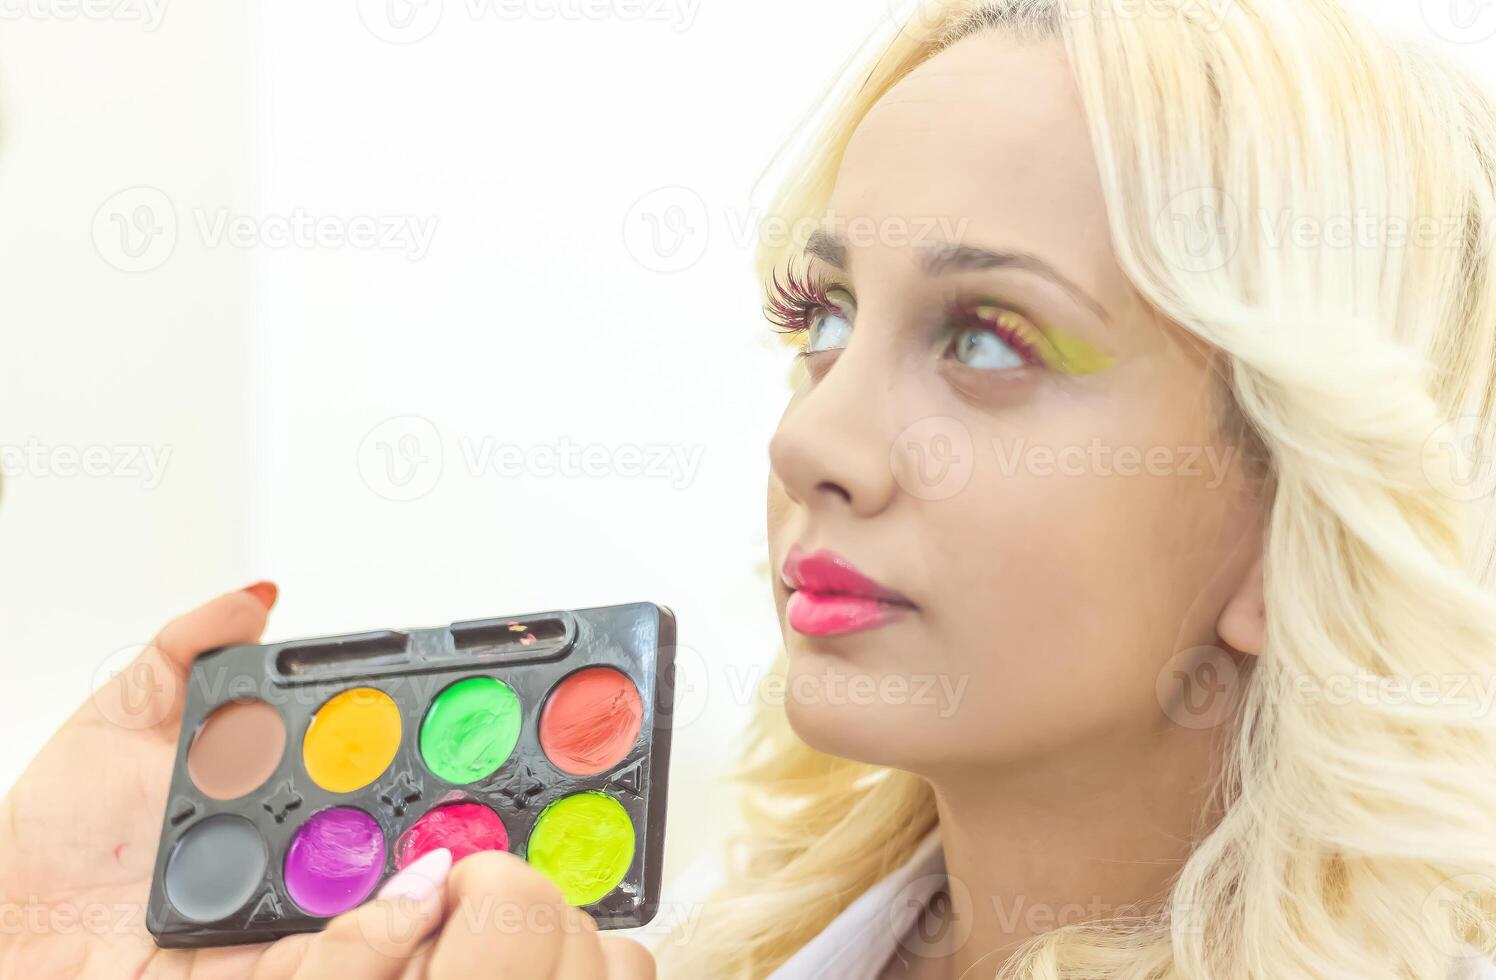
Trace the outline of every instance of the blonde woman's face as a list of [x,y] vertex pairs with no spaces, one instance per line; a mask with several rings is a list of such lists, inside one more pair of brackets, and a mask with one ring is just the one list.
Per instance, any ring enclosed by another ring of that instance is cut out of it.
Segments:
[[1235,657],[1217,629],[1252,573],[1261,511],[1244,489],[1239,451],[1218,436],[1220,411],[1204,351],[1144,305],[1117,264],[1085,118],[1060,45],[1024,45],[988,34],[962,41],[916,69],[887,94],[857,128],[838,175],[827,224],[793,274],[780,316],[806,349],[801,379],[772,442],[768,516],[776,598],[791,665],[786,700],[792,725],[813,745],[838,755],[914,769],[1034,758],[1080,744],[1139,745],[1180,720],[1166,690],[1179,687],[1173,668],[1211,645]]

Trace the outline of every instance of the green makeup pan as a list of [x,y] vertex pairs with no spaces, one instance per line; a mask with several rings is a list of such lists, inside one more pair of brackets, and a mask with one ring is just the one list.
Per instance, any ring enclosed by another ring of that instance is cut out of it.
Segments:
[[368,900],[388,877],[435,848],[448,848],[457,861],[482,850],[513,851],[555,882],[568,902],[587,909],[602,928],[631,928],[649,923],[658,908],[670,739],[670,691],[659,682],[672,673],[676,622],[668,609],[649,602],[454,623],[444,627],[364,633],[223,648],[202,655],[193,666],[147,911],[147,926],[159,946],[192,948],[259,942],[322,928],[328,920]]
[[420,750],[429,769],[440,778],[455,784],[472,783],[491,775],[510,757],[519,738],[522,711],[515,691],[502,681],[491,677],[475,677],[459,681],[442,692],[432,703],[423,722],[420,737]]

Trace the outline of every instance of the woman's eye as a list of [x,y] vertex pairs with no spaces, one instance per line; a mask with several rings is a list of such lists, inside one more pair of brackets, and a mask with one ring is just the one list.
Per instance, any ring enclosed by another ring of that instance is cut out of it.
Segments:
[[844,348],[849,341],[852,325],[853,307],[850,295],[841,290],[829,290],[825,295],[832,305],[809,313],[805,351],[811,353],[840,349]]
[[972,368],[995,370],[1018,368],[1026,365],[1026,360],[992,330],[969,327],[960,331],[954,339],[952,353],[959,362]]

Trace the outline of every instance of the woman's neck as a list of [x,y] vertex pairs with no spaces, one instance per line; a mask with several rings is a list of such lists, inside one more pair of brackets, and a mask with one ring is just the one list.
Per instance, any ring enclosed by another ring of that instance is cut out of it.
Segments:
[[1129,742],[1117,741],[1020,769],[950,771],[932,776],[950,888],[947,909],[953,933],[946,976],[988,976],[1025,940],[1058,927],[1151,911],[1167,898],[1172,881],[1212,817],[1207,813],[1219,757],[1219,733],[1172,727]]

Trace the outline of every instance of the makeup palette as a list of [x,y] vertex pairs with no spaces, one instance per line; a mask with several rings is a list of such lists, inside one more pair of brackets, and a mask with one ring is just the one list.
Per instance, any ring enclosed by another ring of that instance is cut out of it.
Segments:
[[511,851],[554,880],[567,901],[588,911],[602,928],[631,928],[649,923],[658,907],[667,790],[675,620],[668,608],[638,603],[455,623],[445,627],[375,632],[222,648],[199,656],[188,676],[185,711],[149,900],[147,927],[162,947],[202,947],[258,942],[317,928],[372,896],[381,882],[432,849],[448,847],[456,860],[481,850]]

